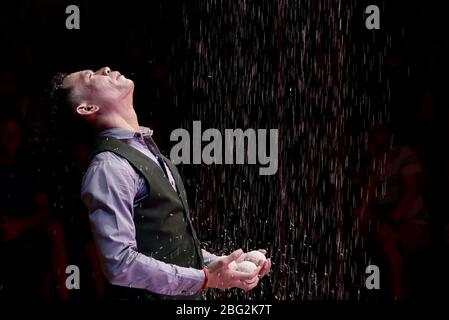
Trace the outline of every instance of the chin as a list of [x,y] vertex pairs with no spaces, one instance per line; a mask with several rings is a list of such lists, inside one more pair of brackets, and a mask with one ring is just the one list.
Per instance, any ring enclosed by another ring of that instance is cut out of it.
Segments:
[[133,95],[134,87],[134,82],[131,80],[129,80],[129,83],[126,88],[124,92],[124,97],[128,97],[130,95],[132,96]]
[[124,77],[124,75],[122,80],[121,78],[121,81],[119,82],[121,82],[123,86],[130,87],[134,88],[134,82],[130,79]]

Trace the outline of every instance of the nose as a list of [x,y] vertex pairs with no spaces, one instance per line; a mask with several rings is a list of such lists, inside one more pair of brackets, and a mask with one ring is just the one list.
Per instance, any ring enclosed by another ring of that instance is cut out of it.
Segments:
[[111,71],[112,70],[108,67],[104,67],[102,68],[96,72],[102,75],[108,75]]

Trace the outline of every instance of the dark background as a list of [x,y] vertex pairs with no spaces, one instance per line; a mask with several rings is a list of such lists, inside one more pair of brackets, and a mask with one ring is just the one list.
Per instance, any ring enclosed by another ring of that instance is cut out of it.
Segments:
[[[326,137],[341,147],[337,151],[351,158],[364,151],[363,146],[349,147],[345,142],[349,137],[362,138],[374,119],[389,121],[397,143],[411,145],[417,153],[424,171],[424,190],[433,228],[434,244],[424,269],[430,279],[423,289],[431,298],[443,295],[448,252],[444,228],[449,222],[448,194],[449,190],[448,125],[449,120],[447,86],[449,39],[446,33],[443,4],[426,1],[417,5],[404,1],[271,1],[242,5],[259,10],[259,16],[241,12],[242,2],[211,1],[128,1],[120,3],[83,1],[12,1],[4,3],[0,15],[0,119],[20,118],[27,157],[24,165],[35,166],[49,195],[53,218],[62,224],[69,264],[79,265],[81,270],[95,269],[88,248],[91,241],[83,207],[79,200],[79,182],[86,164],[92,133],[55,109],[48,97],[50,79],[55,73],[109,67],[120,71],[135,82],[135,107],[141,124],[152,127],[161,150],[168,154],[170,149],[169,135],[173,129],[183,127],[189,130],[193,120],[201,120],[204,128],[280,128],[280,170],[275,176],[259,177],[255,167],[188,165],[181,166],[195,222],[206,247],[212,251],[225,252],[241,246],[247,249],[267,247],[275,263],[273,276],[248,297],[306,299],[328,299],[354,297],[349,293],[342,296],[331,290],[339,276],[325,278],[326,288],[313,285],[313,277],[322,278],[326,265],[341,264],[333,244],[336,234],[346,239],[351,234],[343,227],[341,232],[330,227],[335,211],[344,212],[351,199],[346,196],[338,206],[333,188],[323,191],[331,159],[340,157],[331,152],[326,161],[305,173],[301,172],[301,157],[314,163],[306,137],[322,141]],[[314,233],[315,225],[309,221],[313,204],[307,204],[311,196],[305,191],[304,182],[318,172],[324,177],[315,184],[317,198],[327,207],[322,232],[307,244],[302,234]],[[102,291],[92,272],[83,272],[86,285],[82,290],[70,293],[72,298],[98,298]],[[364,8],[369,4],[377,4],[381,9],[381,30],[369,31],[364,26]],[[81,30],[67,30],[65,8],[68,4],[78,4],[81,14]],[[316,132],[311,129],[326,123],[342,123],[344,129],[333,136],[332,131]],[[339,79],[330,84],[315,70],[314,63]],[[259,68],[252,79],[257,85],[247,90],[250,81],[246,78],[255,64]],[[320,262],[313,266],[303,258],[311,251]],[[211,292],[211,296],[241,297],[242,293],[234,292],[223,294]],[[321,241],[332,249],[318,254]],[[336,113],[332,107],[330,100],[339,102]],[[300,135],[296,129],[305,123],[306,129]],[[278,199],[282,189],[289,195],[284,199]],[[319,145],[317,151],[326,153],[327,147]],[[288,212],[288,218],[281,219],[281,212]],[[339,20],[348,29],[337,27]],[[333,39],[343,40],[335,45]]]

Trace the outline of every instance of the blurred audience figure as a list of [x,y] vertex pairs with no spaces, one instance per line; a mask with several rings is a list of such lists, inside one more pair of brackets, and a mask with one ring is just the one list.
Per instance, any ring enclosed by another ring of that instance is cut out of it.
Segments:
[[69,299],[69,294],[65,284],[66,276],[65,271],[67,264],[63,230],[61,225],[53,216],[49,201],[48,186],[46,187],[45,166],[27,152],[24,143],[24,127],[18,117],[8,116],[0,119],[0,247],[2,258],[0,265],[0,279],[2,288],[0,296],[9,297],[35,297],[55,299]]
[[392,132],[384,125],[376,123],[369,135],[367,168],[363,175],[360,196],[360,205],[354,211],[356,216],[358,229],[363,240],[363,249],[372,253],[378,250],[388,270],[390,288],[394,299],[408,299],[412,297],[411,284],[407,276],[413,256],[429,247],[430,243],[430,231],[427,212],[424,206],[419,184],[421,168],[415,153],[409,146],[392,146]]

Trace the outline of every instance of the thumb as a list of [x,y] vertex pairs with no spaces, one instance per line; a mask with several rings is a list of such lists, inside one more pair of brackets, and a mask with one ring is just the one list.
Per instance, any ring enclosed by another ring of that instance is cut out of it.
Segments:
[[242,249],[238,249],[230,254],[231,255],[226,256],[221,259],[220,260],[220,266],[226,266],[230,264],[232,262],[236,260],[243,254],[243,250]]

